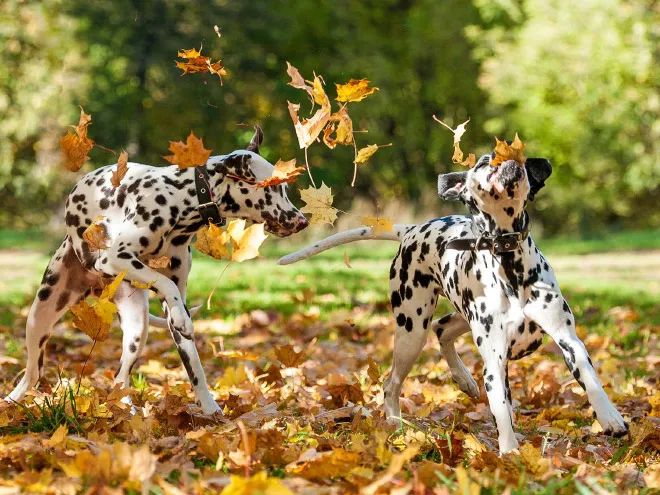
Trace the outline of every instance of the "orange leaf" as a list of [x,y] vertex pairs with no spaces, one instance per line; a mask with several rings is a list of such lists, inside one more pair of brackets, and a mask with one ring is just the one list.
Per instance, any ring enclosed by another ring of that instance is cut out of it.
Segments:
[[388,232],[392,232],[393,228],[393,223],[391,219],[385,217],[363,216],[361,219],[363,224],[372,227],[374,234],[384,233]]
[[305,167],[296,167],[296,159],[294,159],[287,161],[278,160],[275,165],[271,176],[263,181],[256,183],[256,187],[260,188],[278,185],[284,183],[293,183],[299,175],[305,170]]
[[521,166],[525,163],[526,159],[524,152],[525,144],[520,139],[517,132],[514,139],[510,145],[505,141],[501,141],[496,137],[495,156],[491,162],[491,166],[496,166],[508,160],[514,160]]
[[85,113],[81,107],[81,111],[78,125],[74,127],[75,133],[68,131],[66,135],[61,138],[60,143],[60,148],[64,155],[64,166],[70,171],[75,172],[79,170],[88,158],[88,153],[94,146],[94,141],[87,136],[88,127],[92,120],[91,115]]
[[206,164],[211,153],[211,149],[205,149],[202,139],[196,137],[192,130],[185,143],[181,141],[170,141],[169,150],[174,154],[163,157],[169,162],[177,165],[181,168],[192,167]]
[[115,171],[113,171],[111,178],[111,182],[114,188],[119,187],[121,181],[127,173],[128,169],[127,163],[128,155],[126,151],[122,151],[120,154]]
[[98,251],[106,249],[108,247],[106,243],[109,239],[107,233],[107,229],[104,223],[105,217],[97,217],[92,224],[89,225],[82,234],[83,239],[88,243],[90,251]]
[[171,260],[169,256],[162,256],[158,257],[149,259],[147,263],[150,268],[157,269],[165,269],[170,267]]
[[222,77],[227,75],[227,71],[223,66],[221,60],[213,63],[209,57],[201,56],[201,52],[193,48],[193,49],[182,50],[178,51],[177,57],[184,59],[184,61],[175,61],[177,67],[183,71],[182,75],[193,73],[202,73],[206,72],[217,75],[222,83]]
[[[353,131],[353,126],[352,121],[345,107],[342,107],[339,111],[331,115],[328,123],[324,130],[323,137],[323,141],[329,149],[334,149],[337,144],[344,145],[348,145],[352,144],[354,140]],[[332,134],[336,132],[335,138],[332,138]]]
[[336,84],[337,96],[336,100],[340,102],[358,102],[379,90],[377,87],[369,87],[369,80],[365,79],[351,79],[348,83],[342,84]]

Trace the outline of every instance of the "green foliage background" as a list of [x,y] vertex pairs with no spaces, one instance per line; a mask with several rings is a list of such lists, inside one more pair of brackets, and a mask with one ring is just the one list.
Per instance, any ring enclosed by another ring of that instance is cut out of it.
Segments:
[[[80,104],[94,117],[90,136],[111,149],[127,148],[132,161],[160,164],[169,140],[183,139],[192,128],[218,154],[244,146],[256,121],[265,128],[268,159],[301,157],[287,110],[287,100],[305,103],[300,93],[286,84],[285,61],[289,61],[308,77],[315,71],[324,76],[330,96],[334,94],[333,83],[366,76],[381,90],[351,111],[356,129],[370,129],[357,137],[362,144],[393,142],[361,170],[355,193],[348,186],[352,168],[352,148],[328,151],[318,146],[310,154],[316,177],[339,187],[338,202],[346,210],[355,194],[383,203],[393,199],[411,202],[435,188],[435,175],[451,169],[451,136],[430,119],[434,113],[456,123],[472,118],[463,148],[486,153],[494,135],[509,137],[517,131],[527,143],[530,154],[550,157],[556,172],[535,205],[535,215],[549,233],[573,231],[588,234],[607,228],[660,226],[657,204],[660,176],[657,143],[660,136],[657,55],[659,15],[657,4],[650,0],[367,0],[304,0],[206,1],[168,0],[93,2],[74,0],[4,0],[0,5],[0,174],[0,225],[17,227],[44,223],[54,216],[76,175],[59,169],[58,141],[66,125],[76,122]],[[173,63],[178,49],[201,46],[204,54],[222,59],[230,73],[222,87],[213,76],[181,76]],[[115,162],[112,154],[96,148],[92,153],[93,167]],[[213,32],[213,24],[221,26],[222,39]]]

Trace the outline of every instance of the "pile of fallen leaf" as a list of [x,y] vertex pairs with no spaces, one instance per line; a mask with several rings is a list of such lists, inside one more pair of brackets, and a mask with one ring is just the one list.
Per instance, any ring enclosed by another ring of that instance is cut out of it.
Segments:
[[[556,345],[548,343],[532,356],[512,364],[510,378],[521,442],[520,454],[497,455],[497,434],[484,391],[478,402],[467,397],[453,383],[445,361],[441,359],[433,337],[404,386],[402,400],[404,419],[398,429],[386,426],[382,413],[382,381],[391,359],[392,318],[370,306],[347,312],[336,312],[321,320],[316,311],[285,318],[273,312],[255,311],[232,320],[196,320],[197,343],[212,390],[227,419],[212,423],[197,407],[184,369],[166,331],[152,329],[129,391],[111,385],[121,350],[120,332],[113,329],[88,358],[92,343],[64,322],[47,347],[47,373],[40,390],[27,398],[27,407],[13,406],[0,412],[0,493],[127,493],[320,494],[351,493],[375,494],[478,493],[481,486],[499,494],[507,486],[525,488],[518,493],[532,493],[554,485],[565,487],[557,493],[622,493],[659,485],[660,467],[658,463],[660,396],[657,389],[658,358],[646,352],[658,344],[653,328],[624,318],[616,322],[623,335],[636,331],[643,345],[624,349],[610,338],[580,330],[609,394],[632,426],[630,438],[613,439],[602,434],[582,390],[568,374]],[[63,403],[69,420],[45,424],[33,418],[47,400]],[[460,344],[457,348],[480,383],[481,364],[473,344]],[[0,355],[2,383],[9,384],[24,362]],[[25,319],[17,317],[14,332],[19,335]],[[121,400],[129,393],[137,413]]]

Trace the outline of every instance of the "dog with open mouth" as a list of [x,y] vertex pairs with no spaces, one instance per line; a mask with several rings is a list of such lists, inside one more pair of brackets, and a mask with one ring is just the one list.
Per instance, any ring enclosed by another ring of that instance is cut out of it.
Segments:
[[[620,436],[628,432],[628,425],[606,395],[585,347],[575,333],[575,320],[548,262],[538,249],[529,233],[530,220],[525,208],[543,186],[552,169],[548,159],[529,158],[523,163],[510,159],[496,165],[493,154],[484,156],[468,171],[443,174],[438,177],[438,191],[441,199],[461,201],[469,208],[470,216],[453,215],[435,219],[420,225],[395,225],[392,232],[376,232],[370,227],[363,227],[336,234],[280,259],[279,264],[294,263],[336,246],[363,239],[394,240],[401,244],[390,270],[390,300],[396,323],[392,369],[384,385],[385,414],[389,421],[398,423],[400,416],[400,394],[403,383],[424,346],[429,328],[435,332],[454,379],[462,390],[475,399],[480,396],[478,385],[456,352],[453,341],[469,330],[484,362],[483,379],[489,405],[497,426],[500,453],[506,453],[519,447],[514,432],[511,393],[508,382],[507,362],[529,355],[541,345],[544,332],[557,343],[574,378],[584,390],[605,433]],[[440,296],[446,296],[456,311],[433,321],[437,301]]]
[[[191,314],[186,305],[187,282],[192,260],[190,243],[197,230],[210,222],[223,225],[227,216],[265,223],[265,230],[283,238],[305,228],[308,223],[305,217],[289,200],[285,183],[257,189],[253,184],[271,177],[274,166],[258,154],[264,134],[258,126],[247,149],[210,157],[205,165],[193,168],[157,167],[135,163],[128,163],[128,170],[119,187],[112,187],[111,178],[115,165],[110,165],[94,170],[81,178],[70,193],[65,205],[67,234],[50,261],[28,315],[26,330],[27,363],[25,373],[15,388],[5,399],[9,402],[19,401],[38,381],[42,373],[46,344],[53,326],[71,306],[101,287],[105,281],[125,271],[125,276],[114,297],[123,334],[122,357],[114,381],[128,388],[131,372],[146,342],[149,323],[168,327],[202,410],[206,414],[220,413],[220,408],[209,390],[194,340]],[[106,249],[94,251],[83,237],[85,230],[100,216],[107,241]],[[131,281],[147,285],[163,300],[166,318],[150,317],[148,310],[149,291],[131,286]],[[149,258],[168,256],[171,262],[167,269],[156,271],[148,265]]]

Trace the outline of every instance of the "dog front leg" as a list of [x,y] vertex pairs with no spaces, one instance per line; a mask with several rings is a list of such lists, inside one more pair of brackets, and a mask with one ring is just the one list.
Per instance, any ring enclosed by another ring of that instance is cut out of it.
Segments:
[[567,366],[578,383],[586,392],[590,403],[594,410],[598,420],[606,434],[617,436],[625,435],[628,431],[628,426],[621,415],[609,399],[599,380],[587,351],[583,343],[577,336],[575,330],[575,321],[571,310],[559,291],[555,290],[548,290],[544,287],[535,287],[539,294],[524,307],[525,315],[541,327],[557,343],[563,354]]

